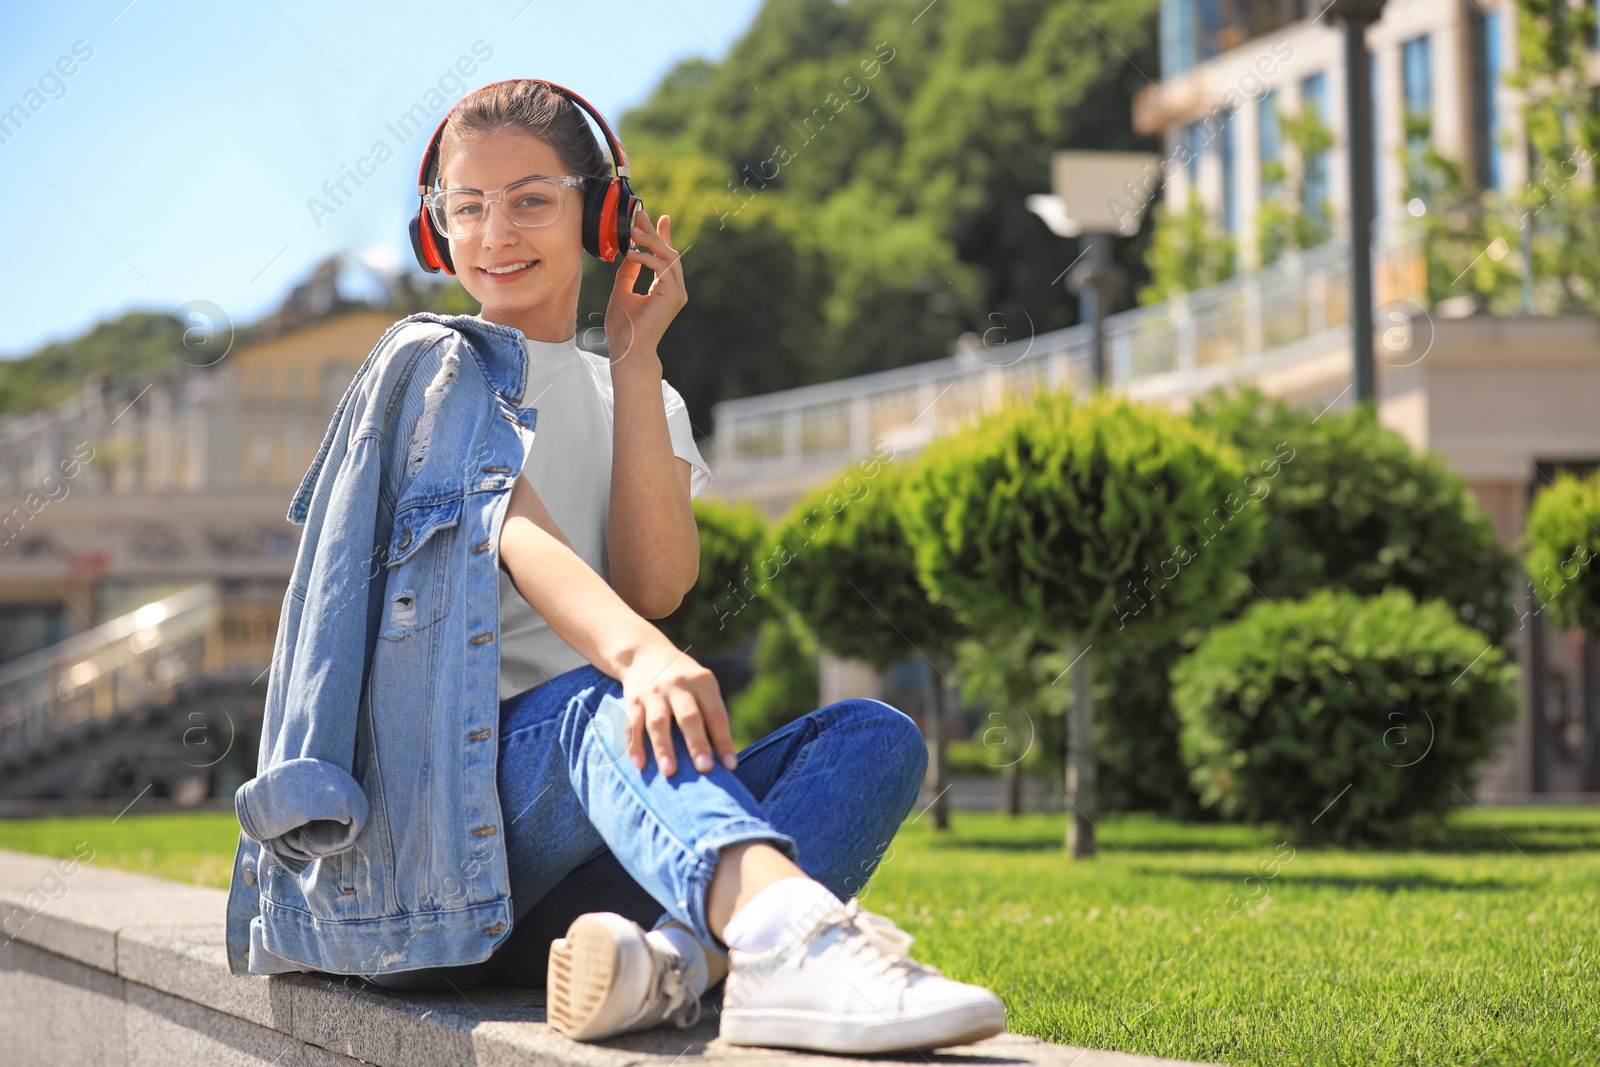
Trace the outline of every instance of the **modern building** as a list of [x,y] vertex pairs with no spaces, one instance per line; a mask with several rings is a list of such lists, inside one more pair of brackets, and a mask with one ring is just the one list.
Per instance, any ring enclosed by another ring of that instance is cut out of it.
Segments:
[[[1342,26],[1327,14],[1327,0],[1161,0],[1160,79],[1137,94],[1132,110],[1137,131],[1162,137],[1166,159],[1164,201],[1176,211],[1196,192],[1224,232],[1235,235],[1243,266],[1257,265],[1258,232],[1275,202],[1294,191],[1273,182],[1279,164],[1302,192],[1300,208],[1312,215],[1324,199],[1342,228],[1349,203]],[[1380,18],[1367,32],[1373,106],[1375,214],[1380,243],[1432,205],[1410,203],[1406,167],[1416,165],[1427,144],[1460,167],[1471,187],[1504,192],[1519,187],[1529,178],[1517,90],[1505,84],[1517,61],[1517,9],[1513,0],[1387,0]],[[1300,160],[1284,130],[1284,120],[1310,110],[1333,135],[1332,147]]]
[[[1181,409],[1212,385],[1246,381],[1316,412],[1351,404],[1348,209],[1343,28],[1322,17],[1326,0],[1162,0],[1160,77],[1132,101],[1135,126],[1163,139],[1163,163],[1144,185],[1106,192],[1142,209],[1144,191],[1180,211],[1197,195],[1218,229],[1236,237],[1242,273],[1219,285],[1108,318],[1105,329],[1111,388]],[[1517,92],[1504,83],[1516,60],[1517,8],[1508,0],[1390,0],[1366,36],[1373,68],[1378,392],[1380,418],[1420,449],[1434,450],[1462,475],[1508,547],[1518,548],[1532,496],[1560,470],[1587,473],[1600,458],[1600,317],[1474,314],[1471,300],[1428,300],[1427,250],[1409,224],[1440,205],[1411,202],[1402,147],[1432,145],[1479,190],[1513,191],[1528,179]],[[1081,326],[989,347],[973,339],[949,358],[857,378],[722,403],[716,407],[715,493],[751,501],[775,517],[794,499],[889,442],[899,458],[1040,382],[1081,389],[1087,382],[1089,333]],[[1485,798],[1600,792],[1600,642],[1550,625],[1531,586],[1518,590],[1520,625],[1509,643],[1521,669],[1522,712],[1480,785]],[[1261,265],[1257,238],[1279,204],[1310,217],[1320,209],[1333,240]],[[1305,108],[1332,134],[1331,143],[1302,160],[1289,133]],[[872,682],[864,666],[833,666],[853,692]],[[1502,244],[1481,250],[1496,259],[1509,253]]]

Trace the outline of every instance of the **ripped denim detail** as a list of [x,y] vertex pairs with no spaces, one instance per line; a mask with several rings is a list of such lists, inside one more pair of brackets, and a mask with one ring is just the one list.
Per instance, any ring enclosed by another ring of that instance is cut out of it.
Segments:
[[459,357],[452,352],[445,356],[437,373],[426,389],[424,395],[424,409],[408,445],[407,460],[408,473],[414,476],[420,469],[427,456],[436,410],[448,387],[457,377],[459,369]]

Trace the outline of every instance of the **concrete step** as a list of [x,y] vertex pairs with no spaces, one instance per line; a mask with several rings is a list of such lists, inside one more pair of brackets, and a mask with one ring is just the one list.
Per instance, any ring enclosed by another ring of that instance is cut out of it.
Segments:
[[[667,1026],[599,1043],[573,1043],[546,1025],[542,992],[492,987],[447,994],[388,991],[351,977],[311,974],[236,977],[228,971],[225,952],[225,892],[0,849],[0,1062],[17,1067],[145,1067],[240,1065],[255,1067],[329,1067],[360,1062],[388,1067],[436,1067],[546,1064],[558,1067],[672,1066],[683,1060],[838,1067],[838,1057],[727,1045],[717,1037],[716,1007],[708,996],[699,1026],[683,1032]],[[1007,1034],[955,1049],[908,1056],[917,1061],[1050,1067],[1154,1067],[1178,1062],[1056,1045],[1022,1035]]]

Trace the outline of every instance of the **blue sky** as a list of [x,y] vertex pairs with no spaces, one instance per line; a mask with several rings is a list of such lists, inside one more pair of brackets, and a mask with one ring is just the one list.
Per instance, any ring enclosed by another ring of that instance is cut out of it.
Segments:
[[[750,24],[760,0],[507,0],[333,5],[306,0],[245,0],[209,3],[144,0],[37,5],[0,0],[0,160],[13,201],[0,276],[0,355],[20,354],[134,307],[167,311],[190,300],[211,300],[237,322],[248,322],[272,307],[324,255],[388,246],[390,255],[412,261],[403,226],[415,206],[414,179],[422,147],[443,109],[421,131],[402,138],[389,125],[443,83],[452,103],[463,90],[506,77],[543,77],[578,91],[612,121],[643,98],[676,61],[695,54],[716,59]],[[358,165],[369,174],[330,215],[307,205],[313,196],[331,204],[322,187]],[[395,154],[381,164],[373,154],[380,140]],[[636,186],[648,198],[649,175],[636,175]]]

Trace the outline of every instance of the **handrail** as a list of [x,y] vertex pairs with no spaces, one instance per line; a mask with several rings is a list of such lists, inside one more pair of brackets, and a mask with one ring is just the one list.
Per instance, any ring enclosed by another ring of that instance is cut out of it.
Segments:
[[[869,453],[873,440],[914,447],[1044,382],[1076,391],[1088,388],[1092,339],[1088,326],[1081,324],[986,348],[964,337],[955,355],[909,366],[720,403],[713,406],[717,463],[738,471],[747,463],[765,472],[822,467]],[[1108,316],[1103,325],[1111,389],[1143,396],[1187,395],[1277,360],[1310,356],[1348,342],[1348,245],[1333,241],[1315,248],[1289,253],[1272,265],[1157,304]],[[1421,299],[1418,242],[1410,235],[1390,243],[1379,266],[1379,299]]]

